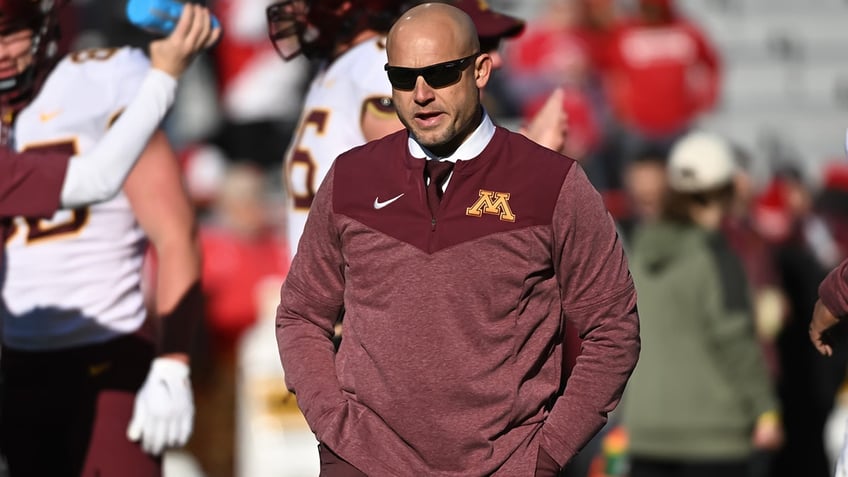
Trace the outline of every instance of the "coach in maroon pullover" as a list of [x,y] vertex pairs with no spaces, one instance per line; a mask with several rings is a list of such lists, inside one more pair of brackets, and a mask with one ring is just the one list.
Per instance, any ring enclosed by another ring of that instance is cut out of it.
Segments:
[[[553,476],[600,429],[616,405],[639,354],[636,294],[615,228],[598,195],[577,163],[493,124],[479,104],[479,91],[488,81],[492,59],[481,52],[472,22],[462,11],[445,4],[428,4],[411,9],[394,25],[388,39],[388,71],[398,114],[407,129],[339,155],[317,194],[281,296],[277,314],[277,338],[287,383],[321,445],[322,476]],[[570,320],[583,338],[582,349],[565,390],[561,386],[564,320]],[[456,163],[444,183],[424,176],[438,162]],[[332,344],[333,325],[344,312],[344,337],[337,353]],[[428,206],[428,195],[441,195],[441,201]]]

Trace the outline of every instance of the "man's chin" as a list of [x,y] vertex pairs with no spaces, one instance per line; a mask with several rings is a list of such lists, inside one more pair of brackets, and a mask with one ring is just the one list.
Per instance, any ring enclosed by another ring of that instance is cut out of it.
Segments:
[[419,130],[413,132],[413,133],[418,143],[422,146],[429,149],[438,148],[446,143],[444,139],[445,134],[438,131],[428,130]]

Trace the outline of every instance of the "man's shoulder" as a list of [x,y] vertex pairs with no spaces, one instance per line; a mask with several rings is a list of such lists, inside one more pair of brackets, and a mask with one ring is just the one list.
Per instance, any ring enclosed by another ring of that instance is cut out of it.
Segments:
[[102,47],[77,50],[66,55],[56,69],[56,74],[67,74],[74,73],[79,74],[90,80],[103,80],[114,81],[130,74],[140,74],[146,72],[150,65],[149,61],[143,51],[137,48],[129,47]]
[[352,94],[370,96],[378,95],[391,96],[391,87],[383,67],[387,61],[385,46],[380,37],[368,39],[357,44],[343,54],[330,65],[327,71],[327,77],[331,83],[335,81],[348,85],[352,90]]
[[64,136],[69,130],[81,135],[85,131],[104,131],[115,115],[135,92],[149,67],[149,63],[141,51],[133,48],[102,48],[76,51],[65,56],[55,67],[34,99],[19,115],[16,121],[16,139],[22,143],[42,142],[56,135]]
[[356,44],[335,59],[327,68],[328,74],[333,76],[346,75],[350,75],[347,80],[356,83],[360,78],[370,76],[374,71],[384,75],[383,67],[387,61],[387,56],[385,48],[376,38],[371,38]]
[[366,61],[379,63],[381,67],[387,60],[385,37],[380,36],[369,38],[354,45],[346,52],[342,56],[346,61],[351,62]]
[[503,152],[508,160],[521,166],[527,173],[547,175],[558,172],[566,175],[575,164],[575,160],[538,144],[520,133],[511,131],[503,127],[497,126],[495,136],[486,152],[493,153],[499,153]]
[[396,181],[403,176],[403,171],[408,169],[408,155],[407,142],[408,132],[403,129],[379,139],[374,140],[353,148],[339,155],[334,162],[333,182],[338,185],[334,188],[345,193],[350,193],[352,189],[369,188],[378,184]]
[[339,156],[336,161],[338,165],[354,161],[360,165],[362,161],[378,161],[387,159],[391,159],[390,154],[404,154],[407,146],[408,134],[407,129],[401,129],[382,138],[370,141],[358,146],[352,148]]

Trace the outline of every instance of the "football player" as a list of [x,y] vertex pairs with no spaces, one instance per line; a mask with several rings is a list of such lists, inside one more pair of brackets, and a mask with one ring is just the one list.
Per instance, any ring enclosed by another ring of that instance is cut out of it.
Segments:
[[[165,447],[184,444],[192,428],[193,406],[188,373],[187,338],[198,308],[199,249],[195,240],[193,212],[182,186],[177,160],[161,130],[151,137],[119,195],[99,205],[85,206],[84,194],[61,192],[61,203],[78,207],[59,211],[47,220],[16,218],[6,238],[1,310],[3,355],[0,366],[5,389],[0,408],[0,443],[12,475],[161,476],[160,455]],[[109,154],[134,156],[133,139],[115,141],[113,132],[150,137],[143,109],[159,120],[171,98],[152,102],[149,60],[138,48],[104,48],[73,52],[59,61],[54,54],[58,37],[57,20],[62,1],[0,0],[0,113],[3,143],[17,152],[51,151],[80,158]],[[207,8],[188,4],[169,40],[150,44],[154,60],[164,54],[183,68],[191,53],[214,42],[220,31],[212,29]],[[149,239],[159,259],[155,310],[162,327],[145,326],[147,316],[141,289],[142,258]],[[173,85],[160,82],[160,94],[173,95]],[[146,93],[146,106],[130,101],[137,94]],[[33,160],[27,154],[6,160]],[[113,149],[101,153],[103,144]]]
[[[288,60],[302,54],[320,65],[306,95],[298,127],[286,154],[283,175],[289,197],[287,204],[287,238],[293,254],[304,226],[315,191],[336,157],[344,151],[402,128],[391,99],[391,87],[383,69],[386,62],[385,36],[392,23],[406,6],[401,0],[285,0],[270,5],[267,10],[269,34],[280,56]],[[319,474],[317,442],[287,391],[279,371],[279,354],[267,337],[267,319],[260,319],[252,332],[248,332],[242,345],[238,397],[245,404],[238,418],[245,431],[237,444],[240,470],[246,475],[257,476],[315,475]],[[266,405],[255,406],[256,396],[288,404],[270,409]],[[272,448],[278,465],[268,462],[267,453]],[[256,424],[274,421],[274,426]],[[273,312],[266,317],[273,320]]]
[[[177,81],[197,52],[216,43],[219,33],[203,37],[199,28],[192,29],[192,23],[188,21],[169,36],[152,42],[150,46],[151,66],[139,92],[121,116],[98,143],[87,152],[74,155],[36,151],[17,152],[7,147],[0,148],[0,226],[3,219],[18,215],[38,217],[50,215],[60,208],[73,208],[105,200],[116,194],[140,153],[173,101]],[[0,96],[0,101],[14,99],[16,77],[0,85],[0,92],[10,91],[14,94]],[[27,161],[13,160],[27,157]],[[11,122],[4,127],[11,128]]]
[[321,64],[307,92],[298,128],[285,157],[284,178],[289,195],[287,223],[289,243],[294,255],[315,191],[337,155],[351,148],[401,129],[391,98],[391,87],[383,69],[386,62],[385,35],[392,23],[410,2],[391,0],[288,0],[268,6],[269,34],[280,56],[289,60],[301,53]]

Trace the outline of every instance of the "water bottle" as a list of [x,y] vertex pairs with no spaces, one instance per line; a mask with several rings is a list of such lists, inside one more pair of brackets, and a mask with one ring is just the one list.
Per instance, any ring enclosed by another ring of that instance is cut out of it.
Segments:
[[[126,7],[126,11],[127,17],[132,24],[146,31],[157,35],[166,36],[172,32],[176,25],[182,12],[184,3],[174,0],[129,0]],[[221,27],[217,17],[211,16],[211,28],[216,28]]]

